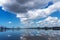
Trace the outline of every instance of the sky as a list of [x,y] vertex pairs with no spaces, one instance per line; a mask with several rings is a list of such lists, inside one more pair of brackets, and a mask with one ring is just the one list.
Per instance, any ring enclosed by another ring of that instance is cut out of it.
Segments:
[[20,27],[20,21],[17,17],[16,19],[16,15],[14,14],[12,14],[8,12],[1,9],[1,6],[0,9],[0,26],[12,27]]
[[[60,3],[60,0],[11,0],[13,1],[9,0],[0,0],[0,26],[13,27],[46,27],[44,26],[51,27],[60,26],[60,5],[59,7]],[[43,4],[43,2],[44,2],[44,3]]]

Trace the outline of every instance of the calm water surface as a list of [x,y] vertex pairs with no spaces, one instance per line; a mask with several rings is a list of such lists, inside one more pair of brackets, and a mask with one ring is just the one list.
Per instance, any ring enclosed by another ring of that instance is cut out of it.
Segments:
[[[35,37],[35,36],[39,36],[43,38],[43,37],[46,37],[46,38],[48,37],[48,38],[54,38],[54,40],[59,40],[60,37],[60,30],[36,30],[36,29],[21,29],[21,30],[3,30],[3,31],[0,31],[0,40],[26,40],[26,39],[23,39],[24,36],[28,36],[29,37],[29,36],[34,36]],[[55,36],[57,39],[55,39]],[[49,39],[52,40],[52,39]],[[43,37],[42,36],[43,36]],[[58,37],[58,38],[57,37]],[[39,39],[40,40],[40,39]]]

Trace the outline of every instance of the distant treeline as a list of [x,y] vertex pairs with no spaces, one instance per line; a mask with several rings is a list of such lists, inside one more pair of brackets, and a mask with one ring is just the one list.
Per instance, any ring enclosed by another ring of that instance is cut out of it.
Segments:
[[27,29],[32,29],[43,30],[60,30],[60,27],[40,27],[28,28],[22,28],[18,27],[14,28],[15,27],[10,28],[2,26],[0,26],[0,32],[6,32],[8,30],[12,30],[12,31],[16,30]]
[[37,28],[23,28],[26,29],[38,29],[49,30],[60,30],[60,27],[41,27],[43,28],[39,27],[35,27]]
[[9,28],[1,26],[0,26],[0,30],[5,29],[39,29],[50,30],[60,30],[60,27],[41,27],[29,28],[22,28],[18,27],[14,28],[15,27]]

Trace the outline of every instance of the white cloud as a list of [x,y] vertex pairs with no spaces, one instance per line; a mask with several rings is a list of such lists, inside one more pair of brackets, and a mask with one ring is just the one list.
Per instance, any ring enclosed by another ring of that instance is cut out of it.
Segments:
[[5,2],[6,4],[6,0],[4,1],[5,0],[0,0],[0,6],[2,6]]
[[[8,11],[11,12],[15,13],[20,20],[21,22],[29,24],[27,23],[31,24],[29,23],[33,20],[35,20],[43,18],[48,17],[46,20],[49,20],[47,21],[51,20],[51,17],[49,17],[48,16],[53,12],[57,10],[60,10],[60,0],[41,0],[43,1],[39,0],[0,0],[0,7],[1,5],[3,9]],[[50,1],[54,3],[47,8],[45,8],[48,4]],[[51,23],[56,21],[54,20],[53,20],[54,18],[52,20],[54,21],[52,21],[48,22],[48,24],[50,23],[53,24]],[[42,22],[43,25],[45,22]],[[40,9],[43,8],[45,9]],[[56,17],[55,19],[57,20]],[[10,21],[10,23],[11,23],[11,22]],[[56,23],[54,23],[54,24],[55,24]]]
[[7,23],[11,24],[13,22],[10,21]]
[[29,9],[27,13],[22,15],[21,14],[19,15],[20,14],[16,15],[21,18],[24,18],[26,20],[36,20],[41,18],[48,17],[51,13],[56,11],[58,9],[59,11],[60,7],[60,2],[58,2],[52,5],[47,8],[43,9],[40,9],[30,10]]
[[44,20],[38,22],[36,23],[40,25],[38,26],[42,25],[43,27],[47,26],[45,27],[51,27],[60,26],[60,19],[56,18],[58,17],[52,17],[50,16]]
[[[12,3],[12,1],[10,0],[0,0],[0,6],[3,6],[10,3],[11,5]],[[5,9],[5,8],[4,7],[4,9]]]

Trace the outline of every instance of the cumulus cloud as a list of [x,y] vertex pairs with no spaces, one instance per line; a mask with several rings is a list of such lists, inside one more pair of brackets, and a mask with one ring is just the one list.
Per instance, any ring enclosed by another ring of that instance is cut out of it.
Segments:
[[60,10],[60,5],[59,7],[60,3],[60,2],[58,2],[52,5],[47,8],[43,9],[41,9],[29,10],[27,10],[29,11],[25,14],[20,15],[22,14],[18,15],[17,16],[17,17],[25,19],[24,21],[33,20],[41,18],[48,17],[51,13],[56,11],[57,9]]
[[28,10],[37,9],[43,8],[48,5],[48,2],[52,1],[50,0],[41,0],[43,1],[39,0],[0,0],[0,4],[5,10],[16,13],[24,13],[28,11]]
[[13,22],[10,21],[7,23],[11,24]]
[[38,26],[49,27],[53,27],[60,26],[60,19],[56,18],[58,17],[52,17],[50,16],[48,17],[44,20],[38,22],[36,23],[40,25]]
[[[2,5],[4,9],[11,12],[14,12],[14,13],[20,13],[22,12],[24,13],[27,12],[28,10],[31,10],[31,9],[37,9],[37,8],[41,8],[44,7],[45,5],[47,5],[48,1],[46,0],[46,2],[44,2],[44,0],[42,0],[42,1],[41,0],[38,0],[36,1],[36,0],[2,0],[2,1],[0,1],[0,5]],[[44,2],[43,4],[42,2]],[[41,1],[41,2],[40,2]]]
[[[57,9],[60,10],[60,0],[0,0],[0,6],[2,6],[2,8],[6,11],[8,11],[16,14],[18,16],[15,16],[19,18],[21,22],[25,23],[29,24],[27,23],[31,23],[32,20],[36,20],[42,18],[48,17],[51,13],[57,10]],[[54,3],[47,8],[45,8],[48,4],[49,2],[53,2]]]

